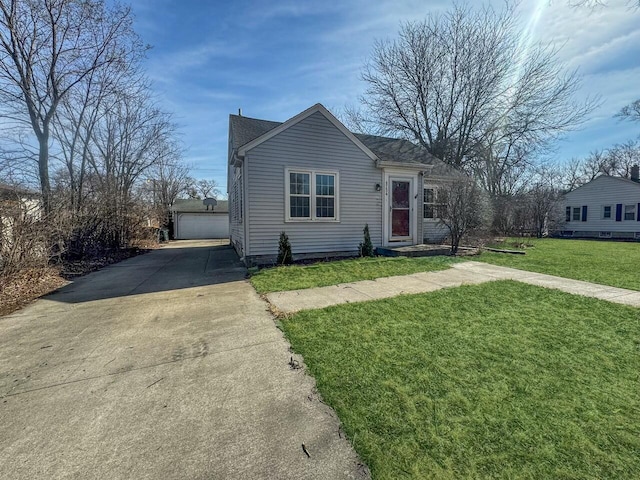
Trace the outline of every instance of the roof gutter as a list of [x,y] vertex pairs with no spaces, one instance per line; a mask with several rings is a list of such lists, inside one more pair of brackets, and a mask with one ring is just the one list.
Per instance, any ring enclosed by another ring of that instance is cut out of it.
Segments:
[[234,153],[231,157],[230,162],[234,167],[238,167],[242,166],[243,160],[235,151]]
[[427,175],[432,169],[434,165],[428,165],[423,163],[415,162],[401,162],[389,161],[377,160],[375,165],[379,168],[400,168],[412,170],[418,170]]

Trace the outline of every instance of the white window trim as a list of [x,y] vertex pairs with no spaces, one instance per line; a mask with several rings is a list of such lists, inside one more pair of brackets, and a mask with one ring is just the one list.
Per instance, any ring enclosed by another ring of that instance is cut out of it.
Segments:
[[[572,212],[571,221],[576,222],[577,222],[581,221],[582,215],[582,208],[580,207],[572,207]],[[578,219],[575,218],[576,214],[576,210],[580,211],[579,212],[578,215]]]
[[[335,171],[331,171],[310,169],[290,167],[285,167],[285,222],[290,223],[313,223],[317,222],[324,223],[340,223],[339,212],[339,172]],[[310,178],[310,217],[290,217],[290,173],[298,173],[309,174]],[[316,217],[316,175],[332,175],[335,177],[334,188],[334,217]]]
[[[622,216],[622,220],[625,221],[636,221],[638,213],[636,204],[625,204],[623,205]],[[633,218],[631,219],[627,219],[626,216],[627,211],[627,207],[633,207]]]
[[[424,184],[422,192],[423,197],[422,198],[422,220],[425,221],[436,222],[440,222],[440,218],[438,215],[438,206],[442,204],[437,202],[439,190],[440,186],[429,184]],[[424,201],[424,191],[427,189],[432,189],[434,192],[434,202],[428,203]],[[432,205],[434,208],[434,217],[424,217],[424,205]]]
[[[601,219],[607,221],[609,221],[613,219],[615,214],[614,211],[614,209],[612,205],[604,205],[602,206],[601,215]],[[607,217],[605,217],[604,212],[606,207],[609,207],[610,211],[610,215],[607,219]]]

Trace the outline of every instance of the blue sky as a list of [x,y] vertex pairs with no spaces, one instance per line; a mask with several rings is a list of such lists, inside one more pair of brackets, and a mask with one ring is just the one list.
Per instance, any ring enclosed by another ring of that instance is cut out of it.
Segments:
[[[350,0],[337,2],[313,1],[262,1],[133,0],[138,33],[153,47],[145,64],[164,108],[174,113],[186,149],[185,158],[196,178],[213,178],[226,189],[226,167],[228,116],[241,108],[245,116],[283,121],[319,101],[332,111],[356,102],[366,88],[359,75],[375,40],[394,37],[401,21],[422,19],[429,13],[448,9],[450,2],[403,0],[386,1]],[[559,144],[554,159],[562,161],[586,155],[592,150],[636,138],[640,132],[640,126],[618,121],[612,117],[622,106],[640,97],[640,10],[631,10],[624,0],[610,0],[609,6],[597,9],[571,8],[568,1],[526,0],[520,4],[524,28],[531,28],[535,38],[562,46],[560,57],[569,69],[577,68],[584,77],[580,96],[601,95],[602,104],[580,131],[574,132]]]

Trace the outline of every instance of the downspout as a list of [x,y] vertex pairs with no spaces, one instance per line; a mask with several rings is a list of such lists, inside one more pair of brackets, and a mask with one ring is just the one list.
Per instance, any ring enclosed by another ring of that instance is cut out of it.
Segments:
[[247,159],[246,154],[242,161],[242,204],[243,210],[242,214],[244,235],[243,236],[243,251],[245,259],[245,264],[247,264],[247,259],[249,255],[249,243],[248,238],[249,230],[248,225],[249,221],[247,213],[248,213],[248,187],[247,189],[248,181],[248,176]]

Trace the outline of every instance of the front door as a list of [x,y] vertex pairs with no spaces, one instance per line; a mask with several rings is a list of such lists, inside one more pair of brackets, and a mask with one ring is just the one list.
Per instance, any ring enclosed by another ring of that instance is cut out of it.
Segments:
[[411,200],[412,184],[411,179],[394,178],[392,176],[389,180],[390,200],[390,222],[389,220],[390,233],[389,237],[390,241],[402,241],[411,240],[412,236]]

